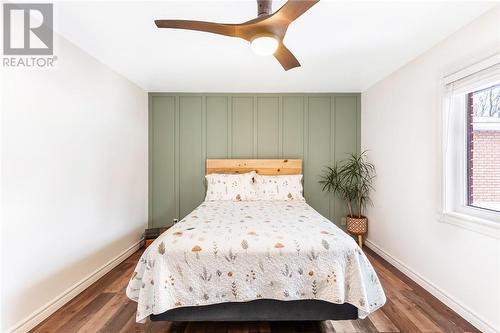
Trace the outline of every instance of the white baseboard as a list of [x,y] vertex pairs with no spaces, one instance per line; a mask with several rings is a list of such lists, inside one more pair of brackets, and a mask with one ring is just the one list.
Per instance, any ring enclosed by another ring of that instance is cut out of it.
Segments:
[[499,333],[498,329],[480,317],[463,304],[455,300],[449,295],[429,281],[417,273],[411,268],[397,259],[379,246],[366,238],[365,242],[366,246],[372,250],[411,279],[430,293],[481,331],[487,333]]
[[44,320],[84,290],[122,262],[129,257],[141,247],[143,239],[140,239],[108,262],[74,285],[34,312],[26,318],[22,320],[17,324],[10,328],[7,332],[12,333],[26,333]]

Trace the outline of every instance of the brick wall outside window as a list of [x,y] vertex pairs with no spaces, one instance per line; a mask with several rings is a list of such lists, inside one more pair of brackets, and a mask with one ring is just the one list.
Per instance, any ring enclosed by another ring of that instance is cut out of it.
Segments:
[[472,170],[471,185],[472,203],[483,202],[500,202],[500,130],[474,130],[472,133]]

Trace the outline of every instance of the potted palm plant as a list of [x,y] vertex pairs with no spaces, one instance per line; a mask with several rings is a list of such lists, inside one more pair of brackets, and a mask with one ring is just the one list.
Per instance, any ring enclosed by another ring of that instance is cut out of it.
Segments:
[[366,161],[366,151],[359,154],[352,154],[346,159],[337,163],[332,167],[327,167],[326,171],[321,177],[321,182],[323,185],[323,191],[330,191],[337,195],[346,204],[348,212],[346,219],[346,230],[350,233],[358,236],[358,240],[360,247],[362,247],[363,235],[367,232],[368,220],[364,213],[367,204],[371,202],[369,196],[370,192],[373,188],[372,182],[375,177],[375,168],[373,164]]

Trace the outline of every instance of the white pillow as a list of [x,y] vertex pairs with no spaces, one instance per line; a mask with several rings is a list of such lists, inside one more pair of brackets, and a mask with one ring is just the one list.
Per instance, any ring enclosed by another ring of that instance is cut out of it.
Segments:
[[302,175],[293,175],[271,176],[266,176],[256,175],[257,191],[257,196],[259,200],[291,200],[304,201],[302,181]]
[[257,199],[255,180],[256,173],[253,170],[252,172],[240,174],[212,174],[206,175],[207,183],[207,192],[205,201],[217,201],[221,200],[232,201],[251,201]]

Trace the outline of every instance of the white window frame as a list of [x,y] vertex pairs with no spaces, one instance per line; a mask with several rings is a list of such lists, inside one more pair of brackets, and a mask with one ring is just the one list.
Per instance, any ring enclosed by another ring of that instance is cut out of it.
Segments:
[[442,144],[442,207],[439,217],[439,221],[452,224],[500,239],[500,212],[492,211],[477,207],[469,206],[467,198],[468,192],[467,175],[467,127],[466,118],[467,106],[466,93],[479,90],[500,82],[500,53],[495,55],[444,78],[443,83]]

